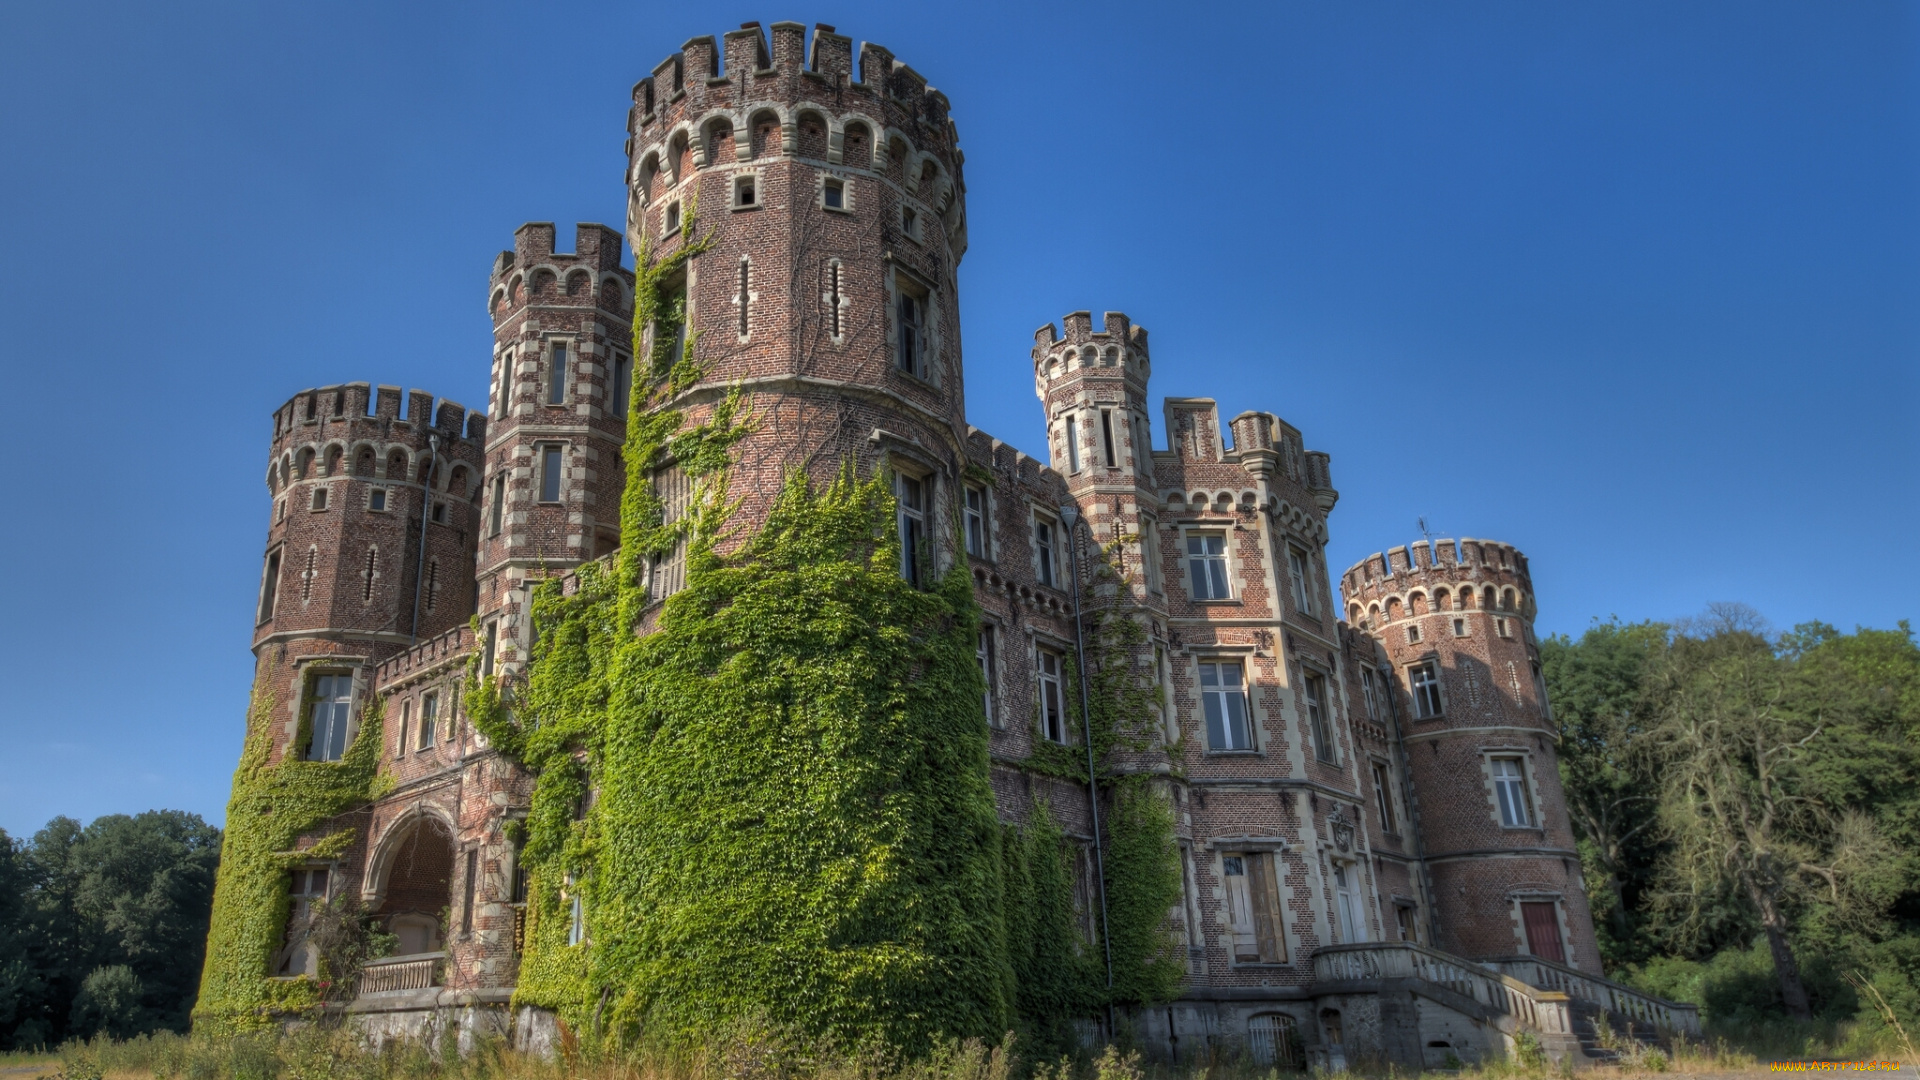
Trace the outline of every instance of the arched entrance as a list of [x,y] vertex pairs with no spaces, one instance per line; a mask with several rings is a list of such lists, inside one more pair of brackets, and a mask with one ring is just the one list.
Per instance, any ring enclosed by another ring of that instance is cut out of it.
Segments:
[[399,939],[394,953],[401,956],[440,951],[444,944],[446,914],[450,909],[454,860],[454,838],[445,823],[430,814],[422,814],[396,825],[381,845],[373,871],[369,876],[368,905],[379,922]]

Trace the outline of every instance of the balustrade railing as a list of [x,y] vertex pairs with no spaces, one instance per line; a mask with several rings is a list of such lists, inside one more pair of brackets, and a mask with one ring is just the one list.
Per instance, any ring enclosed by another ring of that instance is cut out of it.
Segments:
[[1532,986],[1519,979],[1467,960],[1409,942],[1337,945],[1324,947],[1314,954],[1315,978],[1323,981],[1368,980],[1406,978],[1429,982],[1481,1003],[1497,1014],[1504,1014],[1523,1027],[1544,1034],[1571,1035],[1571,1021],[1565,992]]
[[1539,988],[1560,991],[1575,1000],[1591,1003],[1644,1029],[1650,1028],[1665,1033],[1699,1036],[1701,1031],[1698,1005],[1668,1001],[1590,973],[1580,971],[1560,963],[1533,956],[1510,956],[1485,961],[1486,965]]
[[442,952],[430,952],[381,958],[367,962],[361,969],[358,988],[360,994],[394,991],[427,989],[441,985],[441,970],[446,954]]

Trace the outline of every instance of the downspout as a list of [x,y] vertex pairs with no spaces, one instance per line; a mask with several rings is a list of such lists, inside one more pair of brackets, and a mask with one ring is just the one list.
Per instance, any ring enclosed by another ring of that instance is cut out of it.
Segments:
[[1096,765],[1091,735],[1089,702],[1087,685],[1088,673],[1085,656],[1081,608],[1081,591],[1077,555],[1078,527],[1081,517],[1076,505],[1062,504],[1060,513],[1068,528],[1067,553],[1072,576],[1075,644],[1078,669],[1077,678],[1082,714],[1083,740],[1086,746],[1089,775],[1089,794],[1106,975],[1108,1038],[1115,1037],[1114,1013],[1110,995],[1113,987],[1113,965],[1099,815]]
[[432,503],[432,485],[439,439],[437,432],[429,435],[429,453],[425,478],[421,481],[422,495],[422,511],[420,540],[416,565],[416,587],[413,601],[412,620],[410,631],[410,645],[418,642],[418,619],[422,591],[426,572],[425,559],[426,543]]

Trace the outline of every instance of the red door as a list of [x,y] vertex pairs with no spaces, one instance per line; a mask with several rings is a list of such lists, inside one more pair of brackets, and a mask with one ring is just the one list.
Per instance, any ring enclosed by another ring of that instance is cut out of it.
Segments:
[[1520,906],[1529,950],[1532,955],[1563,964],[1565,960],[1554,902],[1544,902],[1523,902]]

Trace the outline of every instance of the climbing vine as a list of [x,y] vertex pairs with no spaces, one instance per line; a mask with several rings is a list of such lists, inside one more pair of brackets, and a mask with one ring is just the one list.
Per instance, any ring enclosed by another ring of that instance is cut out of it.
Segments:
[[194,1012],[195,1030],[225,1033],[267,1027],[286,1015],[310,1014],[321,1004],[319,989],[310,977],[273,978],[272,965],[283,944],[290,903],[287,875],[292,864],[338,858],[356,839],[352,828],[333,831],[304,850],[292,850],[299,837],[322,826],[328,819],[377,795],[383,711],[377,698],[365,708],[357,735],[339,762],[300,761],[291,756],[272,764],[278,666],[270,663],[255,686],[243,749],[229,801],[202,982]]

